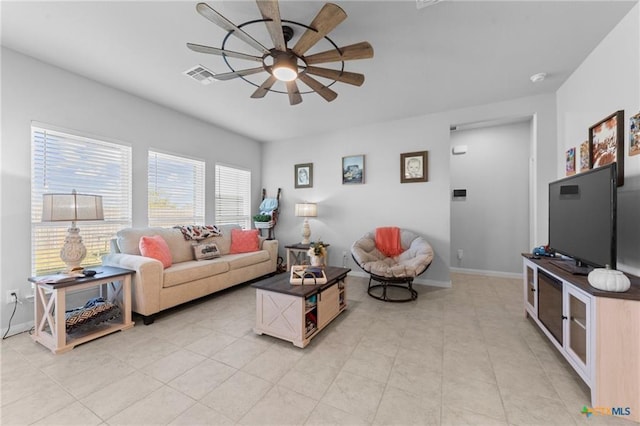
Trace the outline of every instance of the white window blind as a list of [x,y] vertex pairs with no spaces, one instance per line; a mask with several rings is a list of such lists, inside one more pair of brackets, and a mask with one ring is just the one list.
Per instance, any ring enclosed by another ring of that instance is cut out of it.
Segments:
[[32,126],[32,175],[31,194],[32,274],[37,275],[47,274],[64,269],[65,265],[60,258],[60,250],[64,242],[67,229],[72,223],[56,222],[42,222],[43,193],[71,193],[74,188],[79,193],[103,196],[104,221],[88,222],[78,222],[79,231],[88,254],[81,265],[86,266],[100,265],[101,256],[109,252],[109,241],[119,229],[132,225],[131,204],[131,147]]
[[167,154],[149,151],[148,162],[148,220],[149,226],[171,227],[177,225],[204,225],[205,162]]
[[251,172],[249,171],[232,167],[216,164],[215,173],[215,221],[217,225],[228,224],[238,224],[245,229],[251,228]]

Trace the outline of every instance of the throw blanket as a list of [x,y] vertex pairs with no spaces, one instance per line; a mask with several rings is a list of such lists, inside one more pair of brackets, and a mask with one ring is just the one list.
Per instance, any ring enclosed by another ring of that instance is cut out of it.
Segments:
[[278,200],[274,198],[265,198],[261,203],[260,208],[259,206],[260,214],[270,214],[275,210],[278,208]]
[[101,297],[97,297],[89,300],[84,306],[70,310],[65,312],[66,322],[66,332],[71,333],[82,330],[86,327],[92,327],[104,322],[112,320],[117,318],[121,315],[121,311],[119,307],[110,301],[106,301]]
[[174,226],[174,228],[180,229],[186,241],[187,240],[193,240],[198,241],[203,240],[210,237],[223,235],[222,234],[218,227],[214,225],[187,225],[181,226],[177,225],[179,226]]
[[386,256],[389,257],[393,257],[397,256],[403,252],[402,246],[401,245],[400,228],[396,227],[381,227],[376,229],[375,242],[376,248]]

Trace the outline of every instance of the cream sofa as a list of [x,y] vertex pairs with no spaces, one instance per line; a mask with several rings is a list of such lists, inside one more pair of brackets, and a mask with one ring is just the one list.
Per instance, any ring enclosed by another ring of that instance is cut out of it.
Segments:
[[[229,254],[231,243],[231,228],[240,228],[236,225],[221,225],[222,235],[197,242],[185,239],[180,229],[168,228],[127,228],[119,231],[111,242],[111,252],[102,259],[104,265],[127,268],[136,271],[132,281],[132,310],[143,316],[143,320],[146,325],[153,323],[155,314],[161,311],[244,282],[275,272],[277,265],[278,241],[260,238],[259,251],[247,253]],[[159,260],[141,256],[139,242],[141,236],[161,235],[171,250],[172,265],[165,269]],[[222,256],[209,260],[194,261],[193,243],[216,243]]]

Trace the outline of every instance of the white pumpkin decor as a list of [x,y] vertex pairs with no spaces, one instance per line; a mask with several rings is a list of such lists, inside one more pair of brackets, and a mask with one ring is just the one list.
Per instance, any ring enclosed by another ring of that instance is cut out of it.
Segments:
[[588,281],[591,286],[601,290],[615,292],[626,292],[630,287],[630,279],[620,271],[611,269],[609,265],[606,265],[606,268],[597,268],[591,271],[588,275]]

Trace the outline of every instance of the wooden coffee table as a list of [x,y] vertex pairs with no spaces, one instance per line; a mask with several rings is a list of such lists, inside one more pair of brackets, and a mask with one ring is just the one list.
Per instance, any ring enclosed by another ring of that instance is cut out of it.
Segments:
[[327,266],[324,270],[327,277],[327,283],[319,285],[293,285],[289,284],[290,274],[282,274],[271,277],[252,285],[256,290],[256,325],[253,332],[261,335],[265,334],[292,342],[296,347],[304,348],[312,339],[347,307],[346,287],[347,275],[351,269]]

